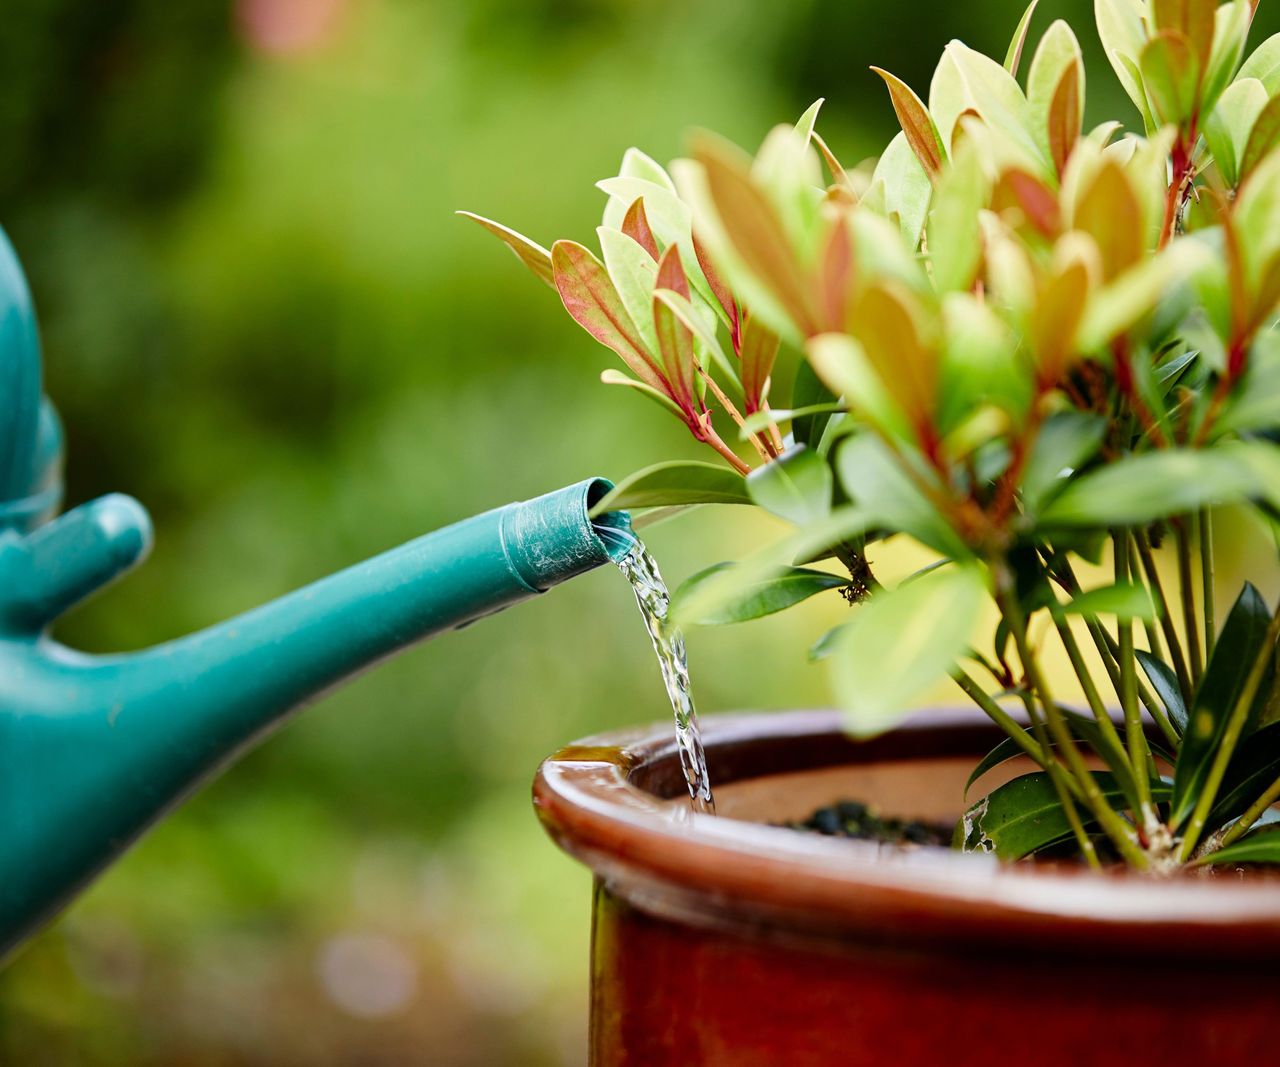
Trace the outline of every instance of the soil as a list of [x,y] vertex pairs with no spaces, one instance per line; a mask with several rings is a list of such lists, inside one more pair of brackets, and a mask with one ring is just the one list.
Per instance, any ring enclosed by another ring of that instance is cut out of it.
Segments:
[[950,846],[954,827],[950,825],[881,817],[874,807],[853,800],[845,800],[816,810],[807,820],[782,824],[796,830],[851,839],[903,845]]

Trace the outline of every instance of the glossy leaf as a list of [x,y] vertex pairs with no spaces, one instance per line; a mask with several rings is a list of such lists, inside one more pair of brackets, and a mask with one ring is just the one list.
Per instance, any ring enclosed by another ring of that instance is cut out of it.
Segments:
[[810,340],[806,348],[809,364],[832,395],[842,398],[851,409],[889,435],[902,440],[910,440],[914,432],[912,425],[868,358],[862,345],[854,338],[839,334],[824,334]]
[[1240,62],[1252,22],[1253,10],[1252,0],[1231,0],[1219,6],[1215,13],[1213,46],[1201,85],[1200,106],[1202,115],[1211,110],[1231,81]]
[[1144,650],[1135,650],[1136,657],[1162,704],[1168,717],[1180,735],[1186,732],[1188,713],[1176,675],[1172,668],[1161,659]]
[[837,396],[819,377],[809,360],[801,359],[797,368],[792,390],[792,400],[795,410],[792,427],[792,434],[796,443],[814,447],[818,444],[829,420],[823,413],[814,409],[838,403]]
[[797,446],[780,457],[752,471],[746,478],[747,491],[754,503],[775,515],[797,525],[803,525],[825,517],[831,510],[834,477],[826,461],[814,451],[802,446]]
[[933,121],[923,103],[913,90],[894,75],[874,65],[872,70],[882,78],[888,88],[895,113],[909,145],[927,174],[935,181],[940,174],[945,156],[945,151]]
[[520,234],[497,222],[467,211],[460,211],[456,213],[473,220],[501,240],[532,273],[554,289],[555,287],[552,266],[551,253],[545,248]]
[[1227,767],[1219,793],[1206,824],[1210,828],[1218,827],[1241,816],[1258,797],[1280,777],[1280,723],[1274,723],[1258,730],[1242,741]]
[[1136,67],[1137,58],[1141,53],[1146,36],[1142,20],[1143,7],[1134,0],[1095,0],[1095,13],[1098,32],[1105,51],[1121,84],[1135,105],[1145,114],[1147,103]]
[[909,247],[913,249],[919,242],[932,194],[932,185],[930,177],[908,144],[905,134],[899,133],[889,144],[879,159],[872,177],[871,187],[862,202],[865,207],[871,203],[877,190],[884,199],[884,215],[896,222]]
[[1229,846],[1210,853],[1194,861],[1197,865],[1256,864],[1273,864],[1280,863],[1280,828],[1266,827],[1247,834]]
[[552,247],[552,261],[556,287],[568,312],[587,332],[616,353],[639,379],[655,390],[666,392],[667,386],[652,358],[646,343],[633,322],[604,265],[583,246],[574,242],[561,240]]
[[[995,789],[966,812],[957,828],[955,841],[964,851],[993,853],[1004,860],[1018,860],[1049,846],[1069,839],[1072,831],[1050,776],[1045,772],[1035,772],[1017,778]],[[1106,772],[1091,772],[1105,800],[1113,807],[1123,806],[1124,792],[1113,776]],[[1167,785],[1152,782],[1152,797],[1158,801],[1168,795]],[[1079,808],[1082,819],[1088,826],[1087,810]]]
[[[735,598],[727,602],[721,601],[712,611],[692,616],[687,611],[681,612],[681,619],[695,625],[725,625],[747,621],[785,610],[819,593],[848,585],[848,579],[835,574],[804,568],[788,568],[782,572],[744,586]],[[675,595],[677,611],[681,602],[687,603],[706,582],[714,578],[723,582],[727,572],[739,564],[721,563],[695,574],[679,587]]]
[[[1171,826],[1180,827],[1192,812],[1216,754],[1229,718],[1251,668],[1260,653],[1272,612],[1254,585],[1246,584],[1223,624],[1193,701],[1175,768],[1174,788],[1170,820]],[[1255,703],[1255,712],[1265,698],[1266,688],[1264,684]]]
[[914,297],[903,287],[877,281],[864,289],[855,307],[853,318],[855,335],[884,387],[916,426],[926,423],[936,404],[938,378],[938,357],[924,335],[924,318]]
[[848,729],[859,737],[887,730],[901,720],[924,691],[944,676],[969,645],[972,629],[987,598],[986,583],[977,567],[966,565],[942,568],[890,591],[878,592],[860,607],[844,629],[829,660],[837,702],[845,710]]
[[728,467],[696,461],[671,461],[647,467],[625,478],[592,508],[590,514],[593,518],[613,510],[699,503],[751,504],[743,476]]

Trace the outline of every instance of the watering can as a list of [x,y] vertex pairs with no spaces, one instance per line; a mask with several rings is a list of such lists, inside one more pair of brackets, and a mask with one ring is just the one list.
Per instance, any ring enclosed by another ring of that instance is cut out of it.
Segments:
[[139,563],[149,551],[152,534],[148,514],[138,502],[122,494],[102,497],[59,516],[62,437],[59,420],[42,392],[39,344],[30,296],[15,253],[0,230],[0,960],[170,808],[296,709],[375,662],[422,639],[472,622],[609,561],[628,540],[607,533],[629,525],[625,512],[612,512],[592,522],[588,511],[612,486],[595,478],[525,502],[514,503],[439,530],[206,630],[140,652],[90,657],[52,640],[48,629],[63,613]]

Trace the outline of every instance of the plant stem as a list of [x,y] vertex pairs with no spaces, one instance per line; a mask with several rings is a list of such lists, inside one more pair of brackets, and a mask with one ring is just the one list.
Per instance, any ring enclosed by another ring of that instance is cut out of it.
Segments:
[[[1202,664],[1190,547],[1186,523],[1182,518],[1174,522],[1178,559],[1180,595],[1182,603],[1185,635],[1190,664],[1190,672],[1193,685],[1198,685],[1202,672]],[[1185,698],[1190,707],[1190,695]]]
[[[734,423],[740,427],[744,426],[744,418],[711,375],[704,373],[702,377],[713,394]],[[758,434],[751,434],[748,439],[761,458],[767,461],[777,455],[768,439],[762,444]]]
[[[1132,618],[1117,618],[1117,624],[1119,649],[1117,658],[1121,684],[1121,702],[1124,715],[1126,741],[1138,796],[1142,807],[1141,817],[1145,823],[1149,815],[1153,815],[1148,767],[1151,758],[1141,720],[1137,698],[1137,662],[1134,653],[1134,639]],[[1114,571],[1117,584],[1130,581],[1130,538],[1128,530],[1120,529],[1114,537]]]
[[1205,660],[1206,664],[1211,656],[1216,638],[1216,617],[1214,597],[1214,558],[1212,518],[1210,510],[1206,508],[1199,513],[1199,545],[1201,569],[1202,603],[1204,627]]
[[1134,541],[1157,611],[1160,623],[1169,651],[1169,656],[1185,705],[1190,707],[1193,693],[1191,679],[1181,645],[1146,534],[1134,530]]
[[1034,761],[1045,770],[1049,770],[1049,764],[1056,761],[1051,751],[1039,743],[1022,725],[1017,722],[962,668],[957,665],[952,668],[951,676],[960,688]]
[[1276,610],[1269,624],[1259,651],[1233,706],[1209,772],[1184,834],[1179,856],[1180,862],[1186,862],[1191,856],[1215,800],[1229,762],[1245,725],[1261,684],[1275,656],[1275,647],[1280,634],[1280,609]]
[[[774,448],[779,455],[785,448],[784,443],[779,429],[777,423],[771,421],[768,425],[768,432]],[[763,402],[758,410],[768,413],[771,409],[767,402]]]
[[[1148,866],[1147,857],[1138,844],[1132,829],[1108,803],[1078,749],[1062,714],[1051,694],[1027,637],[1025,619],[1015,593],[1013,579],[1006,562],[1002,558],[993,565],[997,602],[1011,632],[1030,687],[1038,696],[1048,724],[1075,780],[1082,790],[1084,803],[1121,854],[1132,866],[1142,869]],[[1060,798],[1066,799],[1066,790],[1063,786],[1059,791]],[[1145,777],[1145,760],[1141,765],[1140,777]]]
[[1237,821],[1223,833],[1219,847],[1224,847],[1232,843],[1245,833],[1280,797],[1280,778],[1277,778],[1257,799]]
[[[1171,747],[1176,749],[1180,742],[1180,738],[1173,726],[1160,702],[1141,678],[1137,676],[1137,696],[1159,727]],[[1095,617],[1085,619],[1090,627],[1090,632],[1108,669],[1118,696],[1120,684],[1120,675],[1118,667],[1118,647]]]
[[1072,667],[1080,682],[1087,702],[1102,732],[1113,740],[1118,750],[1123,751],[1124,747],[1110,715],[1104,705],[1067,619],[1059,612],[1054,611],[1053,620]]

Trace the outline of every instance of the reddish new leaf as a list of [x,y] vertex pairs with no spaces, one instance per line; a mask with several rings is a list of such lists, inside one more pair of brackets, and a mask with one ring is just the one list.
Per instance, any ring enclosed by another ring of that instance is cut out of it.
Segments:
[[621,231],[640,244],[656,262],[660,255],[658,245],[648,221],[642,197],[636,199],[630,206],[622,222]]
[[824,244],[821,261],[820,292],[825,331],[838,331],[845,329],[846,312],[850,299],[854,267],[851,243],[843,212],[833,220]]
[[743,317],[741,352],[741,376],[747,414],[753,414],[761,408],[767,389],[768,382],[779,348],[779,338],[754,316],[748,312]]
[[1280,146],[1280,95],[1275,95],[1269,100],[1257,117],[1251,129],[1239,167],[1240,182],[1273,150]]
[[800,267],[778,214],[762,190],[754,184],[746,167],[725,148],[715,141],[703,140],[695,147],[695,157],[704,167],[709,191],[726,233],[743,262],[759,281],[768,287],[803,337],[815,333],[809,282]]
[[1104,279],[1109,281],[1142,259],[1145,249],[1142,203],[1122,166],[1112,159],[1107,159],[1081,197],[1075,215],[1075,227],[1093,237],[1101,253]]
[[1074,353],[1075,343],[1089,291],[1088,271],[1084,263],[1077,259],[1068,263],[1048,281],[1031,313],[1029,324],[1029,335],[1037,361],[1040,384],[1045,387],[1055,386],[1066,373]]
[[[694,348],[692,331],[675,314],[670,307],[655,295],[652,302],[654,322],[665,376],[671,384],[671,393],[678,406],[688,413],[696,413],[696,379],[698,368]],[[671,290],[687,301],[690,297],[689,285],[680,260],[678,246],[672,244],[660,259],[654,290]]]
[[936,181],[941,172],[944,155],[942,145],[936,128],[926,108],[914,91],[897,77],[878,67],[872,66],[872,70],[884,80],[889,90],[893,107],[909,145],[931,179]]
[[551,257],[555,285],[568,312],[583,328],[601,343],[615,352],[641,381],[660,392],[670,395],[671,390],[631,320],[604,265],[584,246],[568,240],[559,240],[552,246]]
[[1035,176],[1019,168],[1009,168],[1002,173],[993,193],[993,209],[1002,213],[1010,209],[1016,210],[1030,226],[1046,238],[1055,238],[1061,230],[1061,212],[1057,198],[1049,188]]
[[1199,59],[1199,69],[1203,71],[1207,69],[1213,45],[1216,13],[1220,0],[1152,0],[1151,9],[1156,30],[1173,30],[1181,32],[1190,42]]
[[1061,176],[1071,153],[1080,137],[1082,120],[1079,65],[1072,61],[1066,67],[1054,91],[1047,118],[1047,132],[1051,156],[1057,173]]
[[710,289],[726,315],[730,324],[731,340],[736,350],[738,346],[740,323],[739,308],[732,292],[719,273],[704,246],[695,233],[693,237],[693,245],[696,258]]

